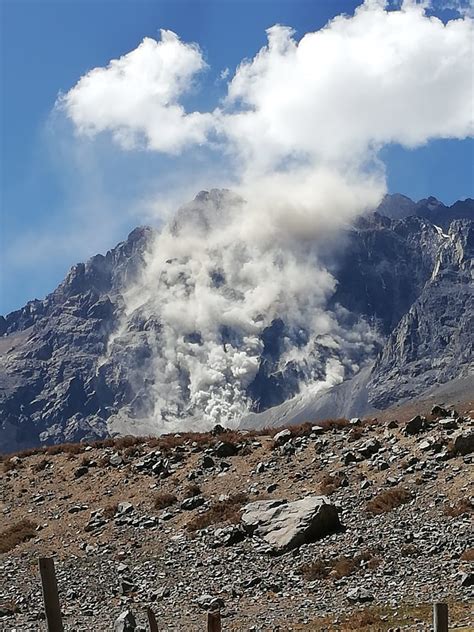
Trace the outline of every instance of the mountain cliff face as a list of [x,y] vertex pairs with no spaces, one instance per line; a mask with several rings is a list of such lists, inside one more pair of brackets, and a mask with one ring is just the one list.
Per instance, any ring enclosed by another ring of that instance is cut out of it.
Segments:
[[121,292],[139,271],[143,263],[143,254],[152,233],[151,229],[141,228],[132,232],[126,240],[104,256],[97,255],[84,264],[76,264],[58,288],[44,300],[31,301],[24,307],[1,319],[0,356],[0,447],[5,451],[33,445],[101,437],[107,434],[106,422],[111,395],[104,389],[96,370],[100,357],[104,354],[109,337],[118,324],[123,304]]
[[474,371],[472,350],[474,326],[474,224],[466,220],[456,220],[451,225],[438,250],[431,275],[416,300],[391,333],[383,350],[376,362],[368,384],[369,400],[376,408],[384,408],[399,400],[414,397],[434,384],[442,384],[456,378],[472,375]]
[[[147,367],[152,362],[149,340],[160,341],[161,323],[146,310],[136,309],[124,319],[126,304],[124,296],[142,272],[147,253],[156,234],[152,228],[138,228],[113,250],[73,267],[62,284],[44,300],[31,301],[23,308],[0,319],[0,451],[9,451],[43,443],[54,443],[106,436],[109,432],[134,433],[152,432],[153,403],[148,394],[157,387]],[[326,265],[338,283],[328,306],[348,330],[362,321],[369,324],[376,333],[378,342],[368,352],[375,361],[373,368],[367,365],[358,380],[358,404],[361,415],[364,407],[381,408],[416,395],[434,384],[470,375],[472,368],[473,293],[473,200],[458,203],[448,208],[433,199],[416,203],[400,196],[387,197],[377,212],[360,220],[345,234],[337,261],[328,258]],[[303,347],[305,332],[289,332],[283,319],[276,318],[260,335],[259,367],[246,389],[250,410],[258,415],[298,396],[303,378],[296,363],[281,365],[282,349],[290,341],[296,352]],[[220,332],[222,347],[239,347],[231,329]],[[327,415],[336,400],[329,393],[323,395]],[[333,351],[326,347],[319,350],[326,362]],[[194,333],[188,343],[199,345],[199,332]],[[213,283],[223,284],[217,269]],[[205,204],[208,197],[200,193],[199,204]]]

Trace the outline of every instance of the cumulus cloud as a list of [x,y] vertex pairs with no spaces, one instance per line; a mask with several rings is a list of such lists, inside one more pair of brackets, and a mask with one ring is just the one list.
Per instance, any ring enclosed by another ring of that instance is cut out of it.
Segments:
[[111,131],[115,140],[124,148],[129,149],[144,146],[152,150],[175,154],[191,144],[204,142],[212,121],[212,115],[195,112],[187,114],[178,100],[189,90],[196,75],[207,67],[197,44],[183,44],[176,34],[168,30],[161,30],[161,40],[157,41],[146,37],[136,49],[118,59],[112,60],[106,68],[95,68],[81,78],[74,88],[59,98],[58,105],[64,109],[80,133],[92,136],[105,131]]
[[412,148],[432,138],[463,138],[473,132],[472,108],[473,78],[472,21],[466,18],[451,21],[444,25],[439,19],[426,16],[424,6],[406,2],[399,11],[386,11],[382,2],[368,1],[357,9],[354,16],[338,16],[320,31],[306,34],[299,42],[295,41],[292,30],[281,25],[268,29],[268,44],[252,60],[242,63],[229,85],[228,103],[236,108],[222,120],[226,135],[248,164],[259,165],[265,170],[277,167],[290,158],[321,162],[350,162],[367,159],[367,151],[393,141]]
[[[123,149],[141,148],[175,154],[200,144],[214,152],[216,161],[229,163],[229,176],[238,195],[216,191],[204,194],[180,210],[156,239],[140,281],[127,291],[123,322],[111,341],[103,370],[121,356],[136,395],[130,415],[148,415],[156,432],[180,428],[183,418],[202,428],[216,422],[234,424],[250,405],[250,394],[261,369],[265,335],[279,318],[285,324],[271,368],[277,375],[290,376],[318,391],[354,374],[374,353],[379,336],[366,323],[355,320],[339,306],[327,310],[336,282],[323,265],[319,247],[358,215],[376,206],[385,191],[385,170],[378,158],[378,150],[389,142],[415,148],[433,138],[463,138],[472,134],[472,21],[468,16],[445,23],[427,13],[428,4],[407,0],[396,10],[388,10],[385,0],[366,0],[352,16],[338,15],[323,28],[298,40],[290,27],[278,25],[268,29],[268,43],[252,58],[241,63],[228,83],[225,99],[208,112],[186,111],[181,98],[206,65],[197,44],[185,44],[173,33],[163,30],[160,41],[145,39],[134,51],[86,74],[58,103],[80,133],[92,136],[108,130]],[[135,363],[133,342],[139,334],[145,360]]]
[[252,59],[242,62],[229,83],[225,105],[208,112],[186,112],[179,100],[206,65],[198,45],[182,43],[174,32],[162,30],[160,42],[147,37],[134,51],[110,63],[108,67],[91,70],[59,101],[80,132],[92,135],[109,129],[122,146],[133,148],[142,140],[150,150],[176,152],[197,143],[204,143],[214,133],[220,134],[222,148],[235,150],[243,160],[243,168],[273,169],[295,161],[351,161],[365,159],[367,151],[393,141],[412,148],[432,138],[463,138],[473,132],[472,106],[473,82],[472,20],[468,17],[444,22],[426,14],[426,4],[405,0],[399,10],[387,10],[384,0],[366,0],[351,16],[339,15],[318,31],[305,34],[298,43],[291,28],[279,24],[268,29],[268,44]]

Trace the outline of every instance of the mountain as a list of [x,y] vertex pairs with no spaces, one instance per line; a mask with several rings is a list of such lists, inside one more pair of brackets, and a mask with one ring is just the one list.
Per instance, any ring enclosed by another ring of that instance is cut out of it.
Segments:
[[[338,414],[361,414],[416,397],[437,385],[459,380],[469,386],[472,375],[473,276],[473,201],[468,199],[446,207],[432,198],[415,203],[402,196],[386,197],[376,212],[361,218],[342,236],[338,256],[328,256],[324,263],[338,283],[327,307],[350,337],[363,324],[375,333],[363,356],[353,355],[348,364],[352,372],[341,385],[320,387],[329,361],[345,362],[344,351],[327,344],[317,343],[317,360],[312,365],[312,379],[319,385],[316,389],[296,361],[283,361],[289,345],[295,356],[304,351],[307,332],[291,330],[282,318],[277,317],[259,333],[258,367],[244,390],[250,414],[241,422],[255,425],[291,423],[298,420]],[[157,350],[163,355],[163,330],[158,312],[142,307],[130,310],[130,291],[143,274],[146,258],[157,234],[151,227],[137,228],[115,249],[74,266],[59,287],[43,300],[35,300],[0,320],[0,450],[11,451],[31,446],[105,437],[111,434],[150,434],[157,431],[153,421]],[[226,204],[236,202],[226,192],[203,192],[177,215],[176,232],[187,215],[197,213],[204,228],[213,216],[207,209],[225,213]],[[222,352],[234,351],[238,357],[241,341],[231,327],[219,330]],[[167,276],[164,283],[175,292],[190,284],[183,271],[177,276]],[[216,268],[211,282],[232,297],[234,290]],[[199,349],[201,332],[190,332],[185,348]],[[189,387],[189,375],[180,369],[176,377],[184,394]],[[178,413],[178,422],[186,429],[188,410],[184,400]]]
[[432,223],[446,230],[452,221],[459,219],[467,219],[474,220],[474,199],[468,198],[464,200],[455,202],[452,206],[447,206],[432,196],[415,202],[406,196],[399,194],[387,194],[381,203],[378,208],[378,212],[385,216],[395,219],[400,219],[414,215],[414,216],[426,218]]

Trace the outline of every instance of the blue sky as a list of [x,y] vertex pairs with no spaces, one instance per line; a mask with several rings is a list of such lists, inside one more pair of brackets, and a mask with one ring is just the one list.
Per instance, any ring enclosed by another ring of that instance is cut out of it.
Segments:
[[[148,193],[155,174],[162,187],[173,186],[173,159],[145,152],[123,153],[105,137],[93,143],[75,140],[68,124],[51,115],[58,92],[66,92],[91,68],[101,66],[135,48],[144,36],[157,37],[159,28],[172,29],[183,41],[199,43],[210,69],[205,73],[201,89],[190,97],[196,109],[211,107],[224,93],[224,85],[218,75],[227,67],[232,73],[243,58],[252,57],[266,42],[265,29],[277,23],[293,26],[297,38],[322,27],[329,19],[342,12],[351,13],[359,3],[342,0],[241,0],[191,1],[177,0],[145,2],[138,0],[105,1],[77,0],[3,0],[0,5],[2,26],[1,73],[1,259],[0,314],[21,307],[28,300],[42,297],[55,288],[72,264],[113,246],[137,224],[137,214],[129,212]],[[473,140],[437,140],[415,150],[406,150],[396,145],[383,148],[382,157],[387,166],[389,192],[401,192],[415,199],[434,195],[446,203],[473,196]],[[438,9],[437,14],[446,20],[451,16],[451,11]]]

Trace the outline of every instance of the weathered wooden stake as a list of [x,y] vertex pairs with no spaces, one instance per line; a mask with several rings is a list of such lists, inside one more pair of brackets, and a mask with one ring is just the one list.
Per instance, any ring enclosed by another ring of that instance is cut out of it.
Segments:
[[154,614],[151,608],[147,607],[147,614],[150,630],[150,632],[158,632],[158,627],[156,619]]
[[221,616],[219,611],[209,611],[208,614],[208,624],[207,628],[208,632],[222,632],[221,620]]
[[53,558],[39,558],[39,569],[41,577],[44,603],[47,623],[48,628],[48,632],[64,632],[61,614],[54,563]]
[[434,632],[448,632],[448,605],[445,603],[435,603],[433,607],[433,626]]

